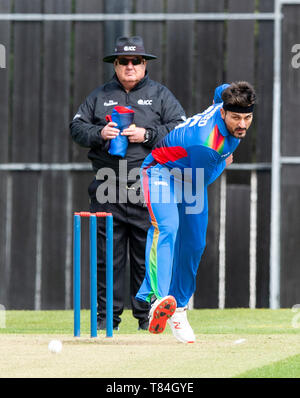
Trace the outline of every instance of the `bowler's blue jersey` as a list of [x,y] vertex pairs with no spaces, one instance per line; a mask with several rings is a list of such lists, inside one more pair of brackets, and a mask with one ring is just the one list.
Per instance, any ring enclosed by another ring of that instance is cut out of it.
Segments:
[[225,167],[225,159],[234,152],[240,142],[241,141],[229,133],[221,116],[220,108],[224,105],[219,103],[211,106],[202,113],[195,115],[179,125],[166,136],[151,153],[156,162],[161,164],[169,168],[177,168],[181,169],[190,168],[193,170],[197,168],[203,168],[205,181],[208,184],[214,181],[221,173]]

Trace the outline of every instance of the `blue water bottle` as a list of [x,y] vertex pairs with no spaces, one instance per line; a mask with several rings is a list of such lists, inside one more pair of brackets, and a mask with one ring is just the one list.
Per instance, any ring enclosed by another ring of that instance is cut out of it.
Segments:
[[118,156],[123,158],[126,154],[127,149],[128,145],[128,140],[127,136],[121,135],[121,132],[132,124],[134,119],[134,111],[129,107],[119,106],[115,106],[112,113],[113,114],[105,116],[107,121],[111,121],[117,123],[117,127],[120,131],[119,135],[113,139],[110,140],[110,144],[108,152],[112,155]]

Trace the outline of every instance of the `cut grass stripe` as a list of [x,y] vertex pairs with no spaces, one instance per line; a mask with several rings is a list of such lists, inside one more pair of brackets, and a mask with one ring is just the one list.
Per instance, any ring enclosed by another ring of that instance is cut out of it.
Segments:
[[291,356],[284,359],[268,365],[258,368],[247,371],[236,376],[238,378],[300,378],[300,354],[297,355]]
[[[300,328],[294,328],[292,321],[295,314],[289,309],[272,310],[268,309],[227,309],[223,310],[213,309],[196,309],[188,312],[188,319],[196,334],[234,334],[241,338],[245,335],[264,335],[271,336],[272,334],[295,335],[300,335]],[[45,311],[5,311],[6,323],[6,328],[0,328],[0,334],[15,333],[64,333],[68,334],[73,333],[73,310]],[[131,310],[126,309],[121,316],[120,333],[137,333],[138,322],[133,316]],[[83,333],[89,333],[90,312],[87,310],[82,310],[81,316]],[[167,329],[167,333],[171,332]]]

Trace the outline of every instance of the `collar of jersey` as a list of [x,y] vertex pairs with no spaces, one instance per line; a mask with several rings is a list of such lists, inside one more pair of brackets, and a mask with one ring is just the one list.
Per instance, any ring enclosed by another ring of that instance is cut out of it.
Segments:
[[221,116],[221,110],[220,112],[221,107],[221,105],[218,111],[217,110],[216,120],[218,127],[218,128],[220,132],[223,136],[228,136],[229,134],[229,133],[226,126],[224,121]]

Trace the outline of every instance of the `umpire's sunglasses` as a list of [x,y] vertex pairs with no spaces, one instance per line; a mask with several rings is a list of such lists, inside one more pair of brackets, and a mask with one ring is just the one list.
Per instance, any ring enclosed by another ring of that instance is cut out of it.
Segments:
[[140,65],[143,61],[143,59],[141,58],[135,58],[131,59],[123,58],[119,58],[118,61],[119,64],[122,65],[126,66],[130,63],[128,62],[132,62],[133,65]]

